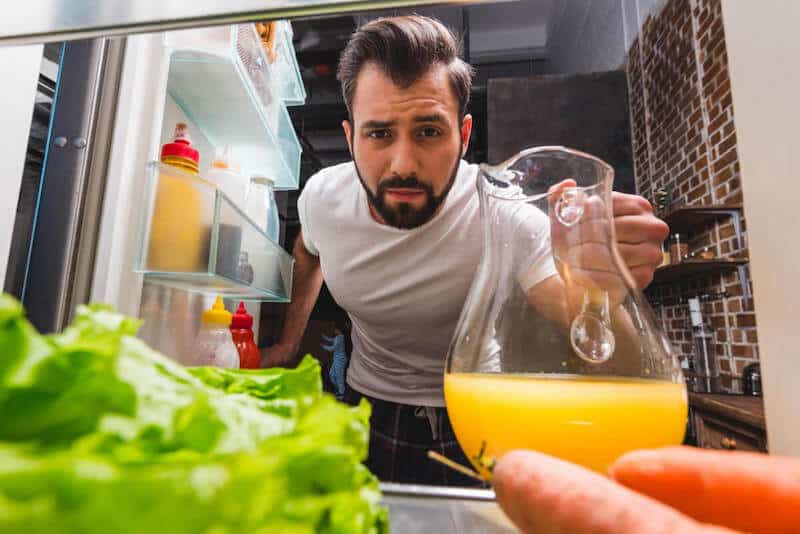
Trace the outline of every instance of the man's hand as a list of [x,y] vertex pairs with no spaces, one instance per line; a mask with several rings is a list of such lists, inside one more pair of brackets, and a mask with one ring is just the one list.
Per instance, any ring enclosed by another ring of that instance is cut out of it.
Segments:
[[261,350],[261,368],[282,367],[287,367],[293,362],[296,350],[284,345],[277,344]]
[[669,226],[654,215],[651,204],[641,196],[612,192],[614,223],[618,250],[631,273],[638,287],[644,289],[652,282],[655,269],[661,264],[663,256],[661,249],[661,244],[667,237],[669,233]]
[[610,469],[610,479],[573,464],[531,451],[515,451],[501,458],[493,472],[493,482],[499,504],[513,522],[524,532],[588,532],[604,534],[667,532],[695,533],[728,532],[727,528],[753,532],[796,532],[800,523],[800,459],[772,457],[763,454],[704,450],[685,447],[675,447],[658,450],[637,451],[621,457]]
[[[668,226],[654,215],[650,204],[643,197],[616,192],[612,193],[612,221],[602,197],[581,191],[569,196],[569,189],[575,187],[574,180],[565,180],[551,189],[549,197],[552,245],[562,279],[575,281],[584,288],[606,291],[613,295],[617,293],[624,295],[626,289],[611,253],[612,224],[616,240],[617,249],[632,275],[637,287],[644,288],[652,281],[654,272],[662,260],[661,244],[669,232]],[[575,226],[567,226],[560,221],[557,214],[559,200],[570,199],[574,206],[580,206],[582,214]]]

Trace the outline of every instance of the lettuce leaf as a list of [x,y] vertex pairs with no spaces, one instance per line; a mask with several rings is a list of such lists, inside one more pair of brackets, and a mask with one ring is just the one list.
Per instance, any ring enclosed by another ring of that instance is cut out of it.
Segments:
[[388,530],[386,511],[380,506],[378,483],[361,462],[367,455],[369,404],[349,408],[322,392],[319,363],[307,355],[296,369],[237,371],[208,368],[187,369],[155,351],[134,336],[140,324],[101,305],[79,307],[74,323],[58,335],[41,336],[24,317],[22,306],[11,297],[0,295],[0,458],[0,532],[105,532],[180,533],[277,532],[382,533]]

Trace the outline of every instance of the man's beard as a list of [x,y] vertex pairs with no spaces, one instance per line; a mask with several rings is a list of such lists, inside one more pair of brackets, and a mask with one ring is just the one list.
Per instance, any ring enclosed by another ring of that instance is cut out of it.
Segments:
[[[458,174],[459,164],[462,155],[460,150],[459,155],[456,159],[448,182],[440,195],[435,195],[431,185],[420,180],[414,175],[404,177],[400,176],[379,180],[376,193],[372,192],[366,184],[357,165],[354,154],[353,160],[358,177],[367,195],[369,204],[382,218],[386,224],[401,229],[412,229],[423,225],[432,219],[450,191]],[[400,189],[398,188],[416,189],[421,190],[425,195],[425,202],[421,208],[415,208],[411,203],[401,202],[391,207],[386,201],[386,192],[390,189]]]

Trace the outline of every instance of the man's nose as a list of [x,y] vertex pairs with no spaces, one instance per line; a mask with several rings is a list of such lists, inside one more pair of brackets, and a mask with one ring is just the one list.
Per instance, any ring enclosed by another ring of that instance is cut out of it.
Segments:
[[419,168],[418,153],[419,147],[411,140],[404,137],[397,140],[394,144],[391,163],[390,175],[403,177],[414,176],[418,175]]

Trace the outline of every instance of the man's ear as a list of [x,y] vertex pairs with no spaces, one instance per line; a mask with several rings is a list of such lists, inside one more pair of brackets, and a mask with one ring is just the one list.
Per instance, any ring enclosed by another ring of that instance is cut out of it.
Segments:
[[352,125],[350,121],[346,119],[346,120],[342,121],[342,125],[346,138],[351,157],[353,157],[352,132]]
[[470,114],[466,114],[462,120],[461,129],[462,154],[466,154],[470,139],[473,122],[472,116]]

